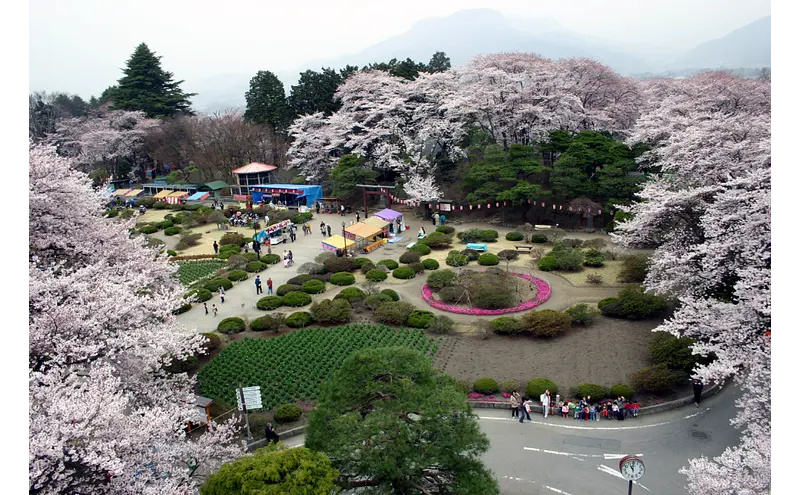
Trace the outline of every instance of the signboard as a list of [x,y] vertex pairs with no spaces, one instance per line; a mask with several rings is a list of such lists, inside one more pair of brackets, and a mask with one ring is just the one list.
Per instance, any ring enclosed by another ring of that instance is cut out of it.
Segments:
[[447,211],[447,212],[451,211],[451,204],[449,203],[439,203],[438,206],[439,210],[442,211]]
[[288,228],[291,224],[291,220],[286,220],[282,221],[270,226],[267,227],[263,230],[268,234],[270,234],[276,231],[284,228]]
[[263,408],[261,395],[260,386],[255,386],[251,387],[245,387],[241,389],[237,389],[237,405],[239,410],[243,410],[242,403],[242,396],[244,396],[244,401],[248,410],[259,409]]

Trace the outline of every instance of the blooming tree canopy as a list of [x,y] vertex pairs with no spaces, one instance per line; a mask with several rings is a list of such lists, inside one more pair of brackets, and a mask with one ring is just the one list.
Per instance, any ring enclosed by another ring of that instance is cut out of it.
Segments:
[[436,183],[435,178],[431,176],[424,177],[420,175],[412,175],[410,179],[403,185],[403,189],[411,200],[421,202],[440,199],[442,195],[442,191]]
[[716,360],[695,370],[697,376],[707,381],[722,381],[733,375],[745,393],[736,405],[741,409],[732,423],[742,429],[742,443],[712,460],[705,457],[692,460],[687,469],[690,493],[769,493],[770,487],[771,342],[768,333],[771,327],[771,221],[770,82],[763,80],[743,80],[724,73],[708,73],[677,81],[654,81],[646,84],[645,107],[630,136],[630,142],[647,142],[651,148],[641,159],[662,169],[661,176],[646,183],[640,194],[641,202],[621,208],[633,218],[619,225],[617,239],[625,246],[657,245],[645,283],[647,290],[676,297],[681,303],[674,315],[655,330],[697,339],[693,350],[700,355],[715,354]]
[[194,487],[191,466],[226,461],[241,450],[232,441],[236,430],[233,424],[221,424],[197,439],[187,440],[183,427],[195,410],[192,380],[185,374],[167,374],[163,366],[201,350],[204,339],[193,331],[176,325],[171,311],[182,304],[179,287],[165,258],[144,246],[144,239],[130,237],[131,222],[103,219],[101,199],[93,192],[87,175],[72,168],[73,160],[58,156],[53,147],[32,145],[29,156],[30,235],[29,278],[29,491],[40,493],[169,493]]

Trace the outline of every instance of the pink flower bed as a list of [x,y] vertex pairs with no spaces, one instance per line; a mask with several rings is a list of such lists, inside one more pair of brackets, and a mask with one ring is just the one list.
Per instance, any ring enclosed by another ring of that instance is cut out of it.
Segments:
[[448,304],[434,298],[432,290],[427,284],[422,287],[422,298],[431,306],[440,310],[454,313],[474,315],[499,315],[523,311],[534,308],[548,300],[551,294],[551,288],[548,283],[543,280],[524,273],[513,273],[513,275],[529,281],[533,281],[537,288],[537,295],[533,300],[526,301],[515,307],[491,310],[487,309],[474,308],[470,308]]

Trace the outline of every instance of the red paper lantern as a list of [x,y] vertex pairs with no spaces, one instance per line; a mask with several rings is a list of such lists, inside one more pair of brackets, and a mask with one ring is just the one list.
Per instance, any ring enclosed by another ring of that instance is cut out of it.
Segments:
[[491,204],[487,204],[487,209],[490,209],[491,208]]
[[469,210],[472,210],[473,209],[473,205],[469,205]]
[[499,202],[497,202],[496,205],[496,207],[499,207]]
[[559,210],[562,210],[563,209],[563,205],[559,205]]
[[554,209],[556,209],[556,205],[552,205],[552,209],[556,210]]
[[459,207],[462,212],[464,208],[462,204],[460,207]]

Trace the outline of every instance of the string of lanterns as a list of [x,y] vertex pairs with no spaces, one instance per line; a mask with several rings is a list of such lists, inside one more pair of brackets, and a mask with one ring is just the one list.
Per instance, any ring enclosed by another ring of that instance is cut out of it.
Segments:
[[[450,211],[471,211],[475,209],[479,210],[484,209],[501,208],[501,202],[495,200],[494,205],[490,202],[489,203],[469,204],[462,204],[442,203],[450,206]],[[562,212],[565,210],[572,213],[590,213],[596,211],[596,215],[602,215],[604,211],[602,208],[596,210],[582,207],[575,209],[568,205],[558,204],[560,205],[550,203],[552,210]],[[417,207],[423,204],[423,202],[399,198],[390,193],[389,196],[393,202],[414,207]],[[527,203],[533,206],[538,206],[544,208],[548,206],[546,201],[532,200],[528,198]],[[433,209],[437,203],[427,203],[429,209]],[[508,201],[502,201],[502,207],[508,206]]]

